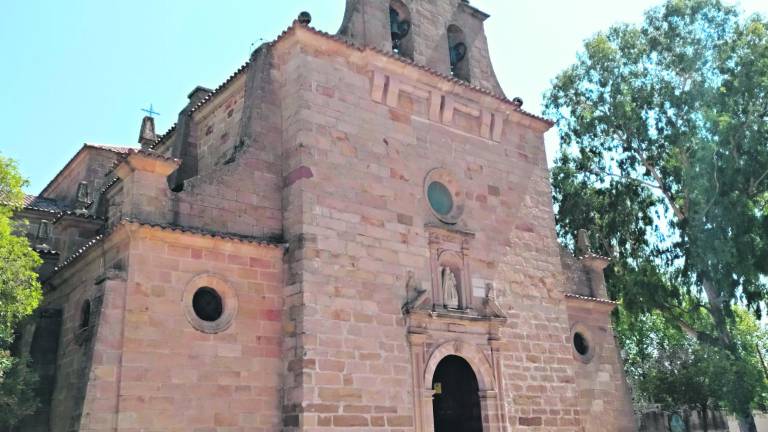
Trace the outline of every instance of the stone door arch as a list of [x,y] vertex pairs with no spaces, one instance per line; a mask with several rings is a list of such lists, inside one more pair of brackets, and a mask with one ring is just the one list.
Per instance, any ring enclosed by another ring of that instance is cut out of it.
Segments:
[[[490,350],[491,359],[476,345],[461,341],[449,341],[440,345],[430,353],[417,350],[412,351],[414,371],[414,396],[416,400],[416,432],[435,432],[435,421],[433,411],[433,398],[436,391],[432,388],[433,378],[438,367],[442,360],[449,356],[459,357],[468,363],[477,380],[478,394],[481,409],[482,427],[483,432],[500,432],[505,430],[506,417],[497,384],[497,376],[498,362],[493,359],[493,349]],[[412,345],[420,345],[418,338],[411,338]]]
[[432,379],[432,387],[435,393],[433,397],[433,413],[435,432],[483,432],[481,403],[479,397],[479,385],[476,376],[468,362],[461,357],[450,355],[443,358],[438,365]]

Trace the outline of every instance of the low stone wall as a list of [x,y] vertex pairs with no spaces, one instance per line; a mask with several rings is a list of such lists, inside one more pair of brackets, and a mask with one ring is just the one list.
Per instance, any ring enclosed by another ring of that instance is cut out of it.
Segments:
[[[756,428],[758,432],[764,432],[768,431],[768,414],[762,413],[754,413]],[[738,420],[732,416],[727,416],[727,422],[731,432],[739,432]]]
[[[683,410],[677,413],[681,415],[685,425],[685,432],[692,432],[706,431],[711,432],[729,432],[729,422],[721,411],[707,410],[706,423],[704,415],[699,411],[687,410]],[[673,432],[670,424],[671,418],[674,413],[657,410],[647,410],[636,413],[640,432]],[[730,429],[738,431],[738,427]],[[758,430],[762,430],[758,426]]]

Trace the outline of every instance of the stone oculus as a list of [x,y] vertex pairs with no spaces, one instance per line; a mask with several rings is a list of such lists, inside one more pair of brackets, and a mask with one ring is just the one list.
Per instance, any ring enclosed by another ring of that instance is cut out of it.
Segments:
[[602,271],[609,261],[586,250],[576,258],[559,246],[555,233],[543,136],[553,123],[522,110],[522,101],[506,99],[494,73],[482,24],[489,16],[461,0],[347,0],[343,24],[335,36],[313,29],[305,13],[279,37],[255,50],[249,60],[215,90],[195,86],[171,130],[156,136],[152,117],[143,119],[138,148],[86,143],[38,196],[29,196],[17,218],[29,220],[28,236],[45,261],[40,270],[46,300],[20,331],[13,350],[30,355],[40,376],[41,408],[21,424],[18,431],[302,431],[343,430],[388,431],[634,431],[630,400],[611,327],[610,312],[615,305],[607,297]]

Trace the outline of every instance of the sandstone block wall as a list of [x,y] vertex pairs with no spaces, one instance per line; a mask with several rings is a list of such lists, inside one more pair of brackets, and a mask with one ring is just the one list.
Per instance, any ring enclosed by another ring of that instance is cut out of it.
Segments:
[[578,355],[574,354],[574,377],[579,390],[579,406],[582,414],[585,430],[599,432],[632,432],[638,430],[633,420],[632,402],[619,353],[612,327],[610,311],[614,306],[602,303],[580,299],[568,299],[568,315],[574,332],[579,331],[586,337],[592,351],[588,361],[581,360]]
[[[460,226],[475,233],[468,258],[471,278],[492,282],[498,289],[499,300],[511,320],[501,331],[501,349],[508,420],[513,427],[535,426],[542,430],[576,430],[580,425],[567,316],[562,295],[559,250],[555,237],[542,134],[506,116],[499,142],[482,138],[483,122],[470,114],[459,113],[448,124],[432,121],[418,107],[417,96],[400,96],[392,106],[371,99],[375,68],[386,66],[370,64],[335,42],[312,42],[299,36],[301,48],[282,44],[275,54],[287,87],[295,92],[284,99],[284,162],[287,181],[284,197],[287,240],[301,250],[292,252],[291,273],[294,297],[288,301],[298,310],[296,350],[305,354],[294,372],[295,393],[287,392],[287,405],[293,405],[298,419],[290,418],[285,426],[308,431],[352,426],[372,430],[414,427],[414,395],[411,388],[412,366],[401,307],[404,301],[406,272],[411,271],[426,285],[431,282],[427,224],[437,223],[424,198],[424,179],[431,168],[446,167],[458,177],[466,207]],[[500,109],[494,102],[462,88],[452,87],[449,97],[482,109]],[[445,83],[425,76],[408,76],[406,84],[438,89]],[[454,335],[436,335],[430,350]]]
[[[282,363],[280,359],[282,304],[282,248],[169,231],[128,224],[126,229],[131,239],[124,282],[114,281],[114,296],[104,304],[105,326],[95,347],[96,354],[84,411],[84,424],[81,430],[105,430],[108,424],[122,431],[158,430],[169,431],[212,430],[269,431],[279,429],[279,398]],[[215,335],[202,332],[192,326],[186,315],[183,299],[197,288],[196,282],[210,284],[211,277],[220,280],[226,287],[215,287],[219,292],[230,291],[231,295],[224,295],[225,305],[238,304],[231,326]]]

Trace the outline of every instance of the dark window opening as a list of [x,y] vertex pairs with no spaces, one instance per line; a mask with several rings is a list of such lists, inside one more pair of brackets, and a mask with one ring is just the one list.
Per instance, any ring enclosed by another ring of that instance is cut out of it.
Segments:
[[197,290],[193,296],[192,303],[193,309],[198,318],[204,321],[211,322],[218,320],[223,315],[223,300],[217,291],[208,287],[202,287]]
[[47,240],[51,237],[51,224],[49,221],[43,220],[38,227],[37,236],[36,234],[37,239],[42,241]]
[[573,344],[575,349],[580,355],[585,356],[589,353],[589,344],[587,340],[582,333],[576,332],[573,337]]
[[76,198],[78,202],[82,203],[86,203],[90,201],[89,184],[84,181],[79,183],[76,194]]
[[483,430],[478,381],[470,365],[462,357],[450,355],[440,361],[435,371],[432,382],[432,387],[435,392],[433,399],[433,408],[435,432],[482,432]]
[[470,76],[469,63],[467,58],[468,52],[468,48],[463,30],[455,25],[450,25],[447,30],[448,34],[448,39],[449,55],[451,75],[458,79],[469,82]]
[[399,1],[393,1],[390,6],[389,12],[390,18],[390,25],[392,44],[392,51],[397,54],[406,58],[413,59],[413,40],[409,36],[411,29],[411,23],[409,11],[406,6]]
[[85,300],[81,308],[79,327],[79,330],[82,331],[86,330],[90,327],[91,315],[91,304],[89,300]]

